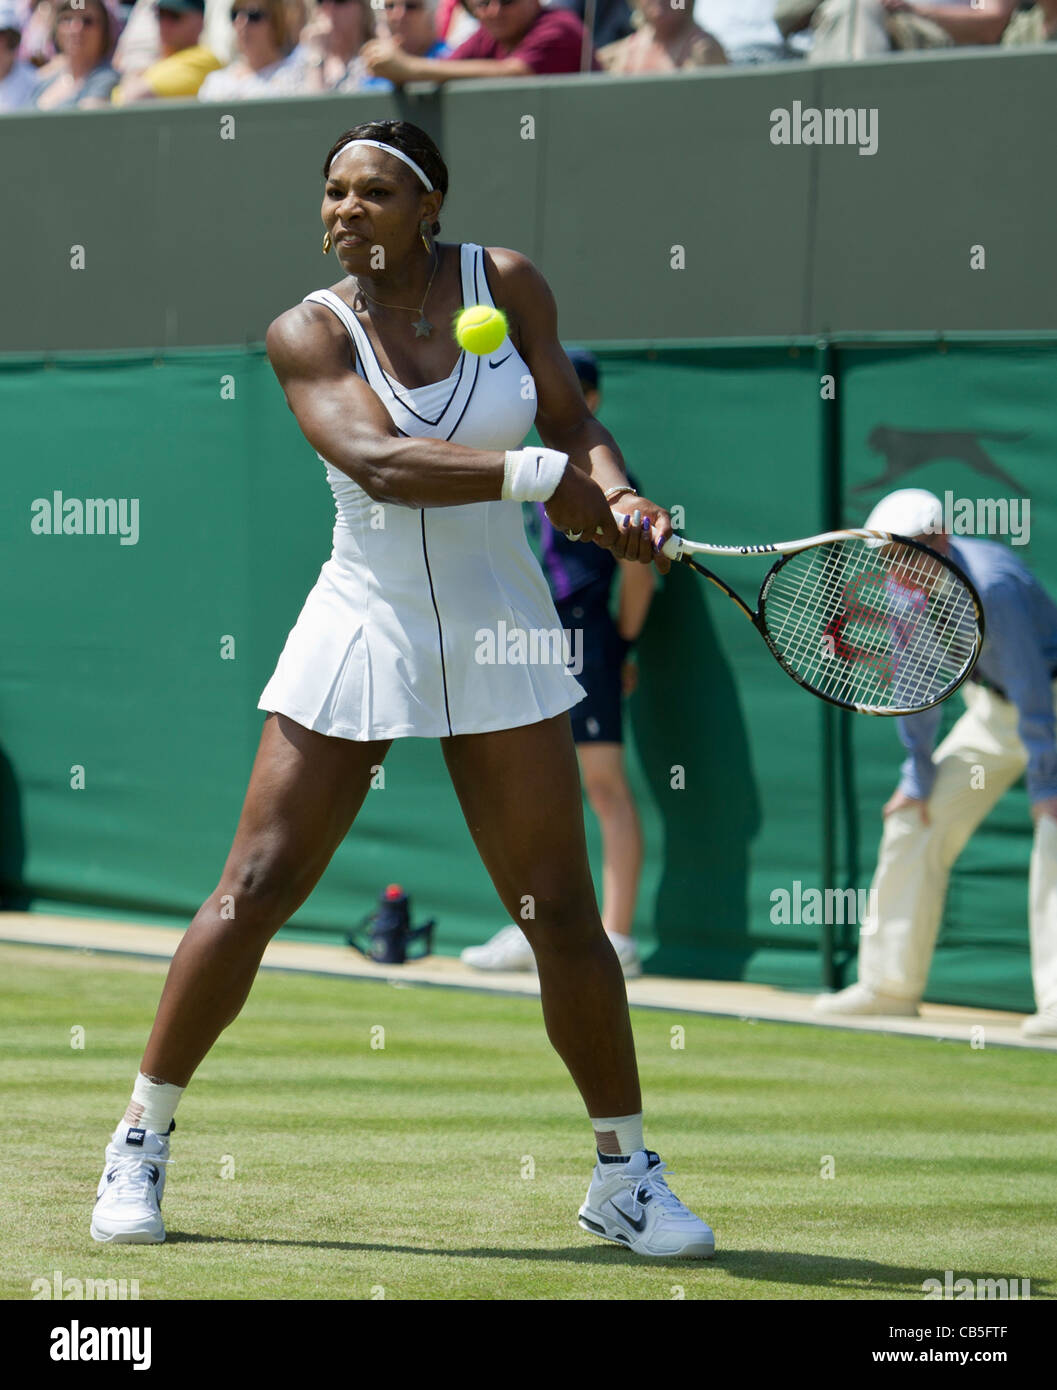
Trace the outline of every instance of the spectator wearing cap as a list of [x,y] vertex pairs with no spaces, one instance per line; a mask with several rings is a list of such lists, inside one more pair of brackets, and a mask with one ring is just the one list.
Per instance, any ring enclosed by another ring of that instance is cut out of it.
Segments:
[[966,45],[997,45],[1019,0],[948,0],[940,4],[912,3],[908,0],[776,0],[775,17],[779,27],[787,37],[811,28],[813,37],[808,57],[813,63],[863,59],[894,50],[910,50]]
[[[115,53],[114,66],[123,77],[142,72],[162,57],[161,38],[157,13],[158,0],[135,0]],[[233,26],[230,18],[231,0],[205,0],[205,21],[201,41],[224,65],[234,60],[237,53]]]
[[272,95],[283,92],[290,46],[287,40],[287,14],[283,0],[234,0],[230,13],[235,32],[238,57],[225,67],[207,75],[198,91],[199,101],[228,101]]
[[18,57],[21,38],[21,20],[14,0],[0,0],[0,113],[7,113],[31,106],[34,91],[38,82],[38,72],[32,65]]
[[634,0],[635,17],[639,25],[632,35],[599,49],[599,60],[606,71],[614,75],[630,75],[662,72],[726,64],[727,59],[722,47],[714,37],[696,24],[691,7],[675,8],[669,0]]
[[1007,790],[1025,773],[1035,830],[1028,886],[1029,939],[1037,1013],[1023,1022],[1025,1036],[1057,1038],[1057,605],[1019,558],[1001,542],[949,535],[943,531],[943,507],[938,497],[921,489],[902,489],[880,500],[865,527],[908,536],[951,558],[973,581],[984,610],[985,640],[977,666],[961,691],[967,708],[934,753],[933,748],[943,711],[941,706],[897,720],[899,736],[907,752],[898,787],[883,809],[884,827],[870,898],[872,906],[861,927],[857,984],[816,1000],[816,1011],[829,1015],[917,1015],[943,911],[950,871],[971,835]]
[[1002,37],[1002,44],[1011,46],[1040,45],[1049,42],[1057,42],[1057,0],[1040,0],[1034,6],[1012,18]]
[[320,0],[316,14],[302,30],[299,42],[290,59],[287,79],[298,93],[350,92],[367,88],[371,77],[363,58],[364,46],[374,35],[376,27],[374,11],[369,0]]
[[364,47],[363,58],[372,74],[386,77],[399,86],[407,82],[443,83],[454,80],[579,73],[589,61],[590,71],[603,71],[579,18],[567,9],[542,6],[538,0],[461,0],[469,12],[479,20],[479,28],[445,59],[418,58],[404,53],[391,39],[376,39]]
[[107,107],[119,79],[110,61],[122,25],[118,15],[101,0],[64,0],[56,14],[54,35],[59,57],[42,72],[33,97],[34,104],[38,110],[83,109]]
[[205,0],[162,0],[156,7],[161,40],[161,57],[139,74],[125,75],[113,92],[113,102],[124,105],[148,100],[188,98],[196,96],[206,76],[223,66],[212,50],[200,42],[205,20]]

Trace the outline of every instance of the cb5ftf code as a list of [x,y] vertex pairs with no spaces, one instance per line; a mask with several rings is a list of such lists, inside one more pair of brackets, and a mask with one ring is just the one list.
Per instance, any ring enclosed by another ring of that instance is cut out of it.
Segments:
[[935,1328],[909,1327],[905,1328],[890,1326],[889,1335],[893,1338],[913,1339],[920,1341],[932,1338],[942,1340],[956,1337],[977,1339],[990,1338],[1000,1339],[1006,1335],[1008,1329],[1004,1326],[967,1326],[955,1328],[940,1326]]

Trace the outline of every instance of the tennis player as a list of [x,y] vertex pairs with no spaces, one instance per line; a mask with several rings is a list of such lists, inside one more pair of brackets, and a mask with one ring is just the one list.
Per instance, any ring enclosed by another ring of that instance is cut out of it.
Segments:
[[[338,139],[324,163],[324,250],[335,249],[342,278],[276,319],[267,335],[269,358],[303,432],[323,463],[338,507],[332,549],[260,700],[266,719],[239,826],[219,884],[196,915],[174,956],[129,1106],[108,1147],[91,1229],[100,1242],[156,1243],[165,1239],[160,1207],[176,1106],[197,1067],[247,999],[267,942],[307,898],[361,808],[373,772],[396,737],[438,737],[471,833],[506,910],[521,920],[521,904],[530,895],[536,916],[524,926],[537,958],[546,1031],[580,1091],[594,1131],[596,1161],[579,1219],[583,1229],[645,1255],[708,1257],[714,1252],[713,1232],[669,1191],[659,1156],[646,1148],[633,1039],[621,967],[600,922],[586,854],[579,776],[568,711],[583,694],[564,662],[479,664],[480,629],[558,629],[557,613],[524,533],[521,502],[545,502],[551,522],[628,560],[669,568],[659,549],[671,532],[668,513],[631,490],[616,441],[590,414],[558,335],[554,296],[534,264],[514,251],[434,241],[449,178],[441,154],[426,133],[403,121],[361,124]],[[501,306],[510,335],[487,357],[459,352],[448,327],[461,305]],[[534,421],[545,448],[518,448]]]
[[1057,606],[1012,550],[998,542],[950,535],[943,531],[943,506],[938,496],[921,489],[902,489],[884,496],[866,520],[865,527],[909,536],[950,557],[971,579],[983,605],[986,635],[980,659],[962,690],[967,709],[933,752],[943,707],[898,719],[899,736],[907,752],[898,787],[883,808],[884,829],[869,901],[877,906],[862,922],[856,984],[816,999],[816,1012],[827,1015],[917,1016],[943,912],[951,868],[976,828],[1025,771],[1035,829],[1029,879],[1029,935],[1037,1013],[1026,1018],[1021,1029],[1026,1037],[1057,1037]]

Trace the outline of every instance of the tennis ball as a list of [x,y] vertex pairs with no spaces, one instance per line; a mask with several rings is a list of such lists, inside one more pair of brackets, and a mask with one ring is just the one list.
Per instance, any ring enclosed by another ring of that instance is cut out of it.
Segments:
[[487,355],[500,346],[507,334],[508,326],[506,318],[502,311],[493,307],[480,304],[461,309],[454,322],[454,336],[461,347],[476,355]]

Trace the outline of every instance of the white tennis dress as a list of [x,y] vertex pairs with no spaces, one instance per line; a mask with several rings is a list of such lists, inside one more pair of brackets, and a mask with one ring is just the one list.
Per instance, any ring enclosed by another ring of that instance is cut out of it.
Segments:
[[[542,571],[526,540],[521,504],[503,501],[424,509],[373,501],[356,482],[320,456],[337,504],[332,552],[302,610],[257,706],[325,734],[360,741],[416,736],[432,738],[505,729],[537,722],[567,710],[585,695],[565,664],[558,618]],[[325,305],[342,320],[356,349],[356,369],[382,400],[402,435],[444,439],[483,451],[518,449],[536,417],[536,397],[529,369],[507,336],[497,350],[481,358],[463,351],[449,379],[409,391],[382,370],[369,339],[349,307],[330,290],[318,290],[305,299]],[[493,304],[484,271],[482,246],[461,244],[463,305]]]

